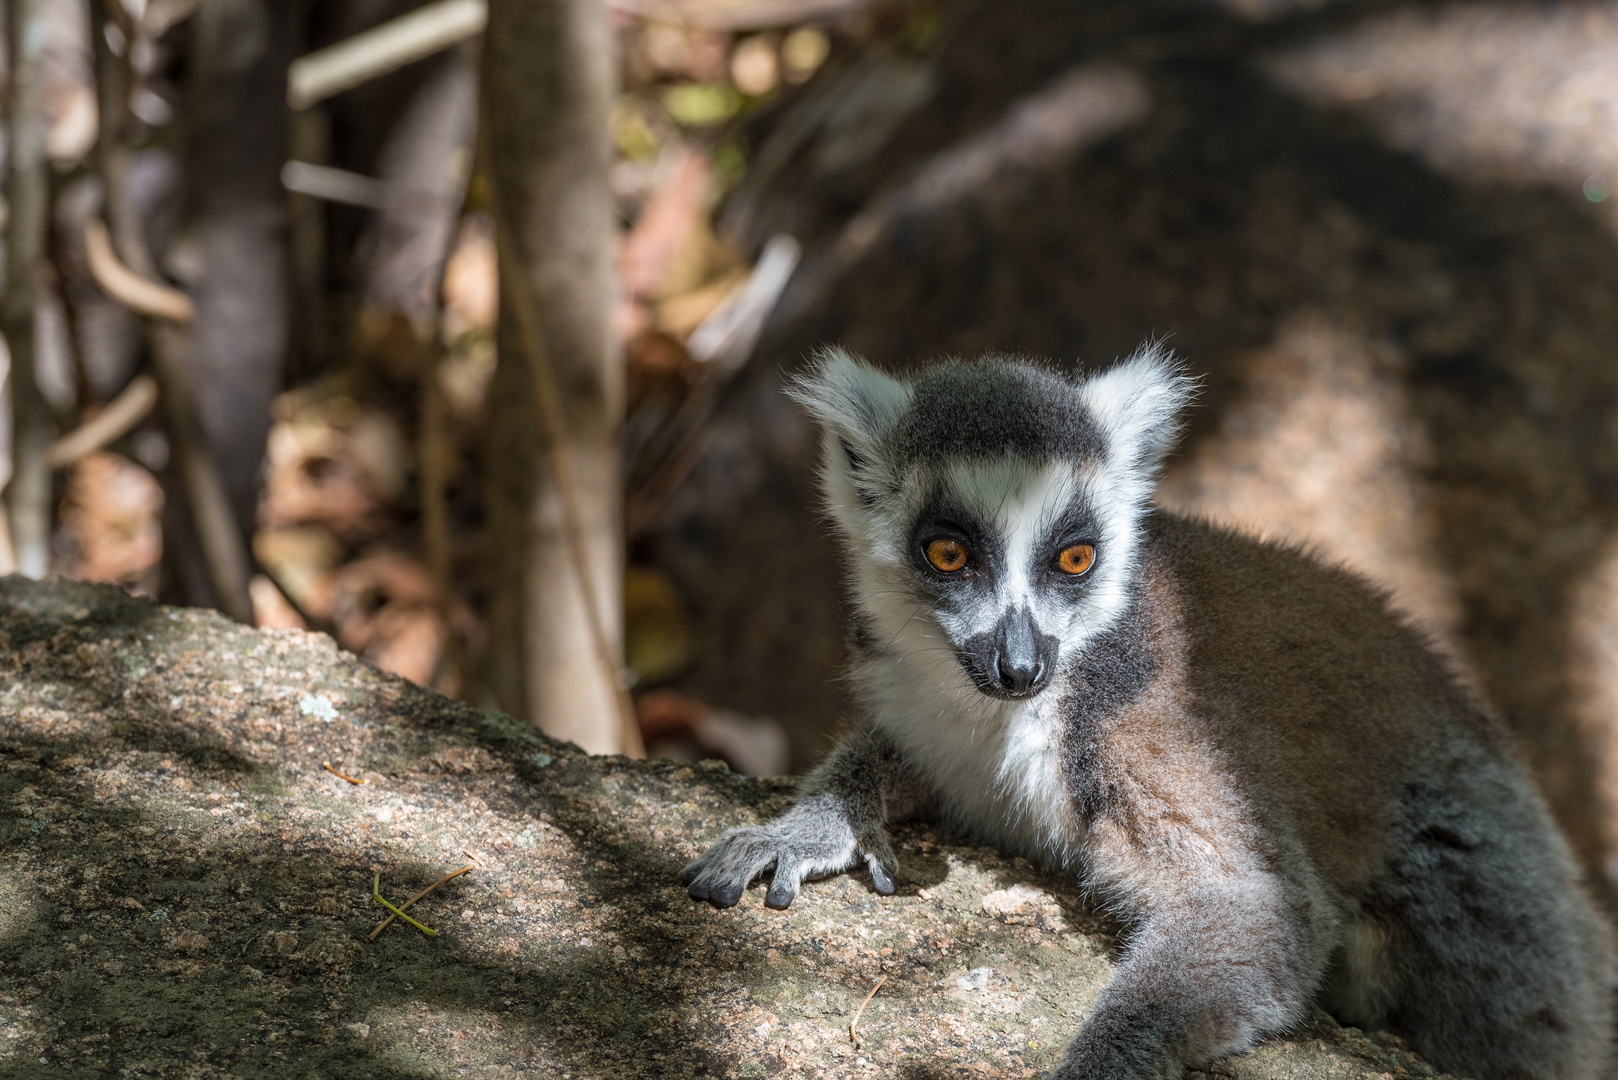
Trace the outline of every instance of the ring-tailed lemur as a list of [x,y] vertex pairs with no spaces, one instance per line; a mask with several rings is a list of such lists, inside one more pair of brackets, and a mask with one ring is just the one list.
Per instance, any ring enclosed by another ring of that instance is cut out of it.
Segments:
[[803,880],[864,864],[878,893],[893,893],[897,864],[884,825],[904,815],[928,812],[966,834],[1072,872],[1134,927],[1124,957],[1054,1075],[1062,1080],[1168,1078],[1294,1025],[1316,999],[1348,1023],[1396,1030],[1437,1066],[1475,1079],[1608,1077],[1612,1058],[1611,948],[1607,928],[1581,890],[1570,854],[1497,724],[1368,585],[1301,554],[1148,509],[1155,476],[1193,386],[1167,354],[1150,346],[1114,368],[1084,379],[1005,357],[947,364],[896,380],[836,350],[825,354],[794,394],[823,427],[825,500],[849,547],[857,616],[854,678],[866,720],[806,782],[795,808],[766,826],[735,829],[684,871],[691,897],[733,906],[755,875],[774,868],[765,904],[786,908]]

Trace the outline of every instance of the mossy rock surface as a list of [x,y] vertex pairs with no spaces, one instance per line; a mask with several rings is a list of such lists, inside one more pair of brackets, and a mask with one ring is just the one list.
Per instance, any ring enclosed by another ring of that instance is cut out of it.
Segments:
[[[677,882],[678,868],[730,825],[766,819],[789,804],[791,782],[743,779],[721,766],[589,757],[500,715],[460,705],[368,668],[318,634],[246,630],[212,614],[147,605],[106,587],[0,580],[0,1072],[7,1076],[252,1077],[842,1077],[1032,1076],[1050,1067],[1109,975],[1117,928],[1083,908],[1073,883],[918,826],[896,834],[904,876],[898,896],[879,898],[860,874],[810,884],[787,913],[765,910],[758,887],[729,912],[691,903]],[[1389,1040],[1364,1036],[1324,1020],[1215,1068],[1235,1077],[1433,1076],[1432,1070]],[[368,939],[385,912],[370,898],[374,874],[395,904],[474,858],[477,867],[420,902],[410,913],[438,932],[432,939],[399,922]],[[880,978],[881,986],[849,1039],[850,1019]],[[367,782],[352,785],[322,765]]]

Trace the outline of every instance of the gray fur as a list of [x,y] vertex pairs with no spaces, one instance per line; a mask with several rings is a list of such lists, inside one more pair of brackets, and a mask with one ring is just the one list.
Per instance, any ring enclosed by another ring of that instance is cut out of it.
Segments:
[[886,833],[886,825],[914,811],[920,790],[897,747],[877,728],[867,725],[850,734],[802,786],[799,799],[791,811],[766,826],[731,829],[718,844],[683,870],[682,879],[692,897],[726,907],[736,904],[749,881],[773,867],[772,882],[765,899],[767,906],[785,909],[794,899],[802,882],[865,864],[877,893],[892,895],[899,868]]
[[[942,365],[911,380],[890,378],[842,353],[828,353],[794,393],[823,425],[826,504],[848,544],[856,630],[853,676],[867,719],[806,782],[797,806],[769,825],[733,830],[684,872],[692,897],[731,906],[755,876],[774,868],[766,904],[786,908],[802,881],[864,864],[878,892],[892,893],[898,871],[884,826],[907,813],[929,812],[963,833],[1071,872],[1132,927],[1124,958],[1054,1074],[1060,1080],[1169,1079],[1296,1023],[1317,1000],[1351,1024],[1395,1030],[1443,1069],[1480,1080],[1589,1080],[1610,1075],[1613,1049],[1610,933],[1581,890],[1570,854],[1495,723],[1371,588],[1302,555],[1147,510],[1152,482],[1192,388],[1170,357],[1151,346],[1110,370],[1081,379],[1008,358]],[[942,536],[972,553],[964,569],[939,572],[925,558],[926,544]],[[1058,572],[1057,553],[1077,543],[1095,547],[1095,563],[1080,576]]]
[[1080,398],[1076,384],[1059,374],[1028,363],[990,356],[977,361],[940,365],[922,373],[913,383],[914,404],[894,433],[894,449],[903,465],[954,460],[963,457],[993,457],[1012,455],[1035,458],[1051,453],[1070,459],[1098,455],[1104,447],[1102,433]]

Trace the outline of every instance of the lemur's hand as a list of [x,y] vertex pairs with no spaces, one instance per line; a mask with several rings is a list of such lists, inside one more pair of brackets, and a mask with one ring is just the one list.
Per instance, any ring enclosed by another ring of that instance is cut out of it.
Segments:
[[892,895],[898,865],[884,829],[879,825],[856,830],[841,800],[828,792],[809,797],[788,813],[766,825],[732,829],[716,845],[684,869],[681,877],[693,899],[708,901],[721,908],[735,905],[753,878],[773,866],[775,871],[765,899],[766,906],[785,910],[797,894],[800,883],[851,868],[862,859],[869,869],[876,892]]

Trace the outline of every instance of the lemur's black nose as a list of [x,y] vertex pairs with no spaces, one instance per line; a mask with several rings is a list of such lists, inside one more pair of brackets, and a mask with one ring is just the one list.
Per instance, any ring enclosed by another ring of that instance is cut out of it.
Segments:
[[1003,692],[1009,696],[1019,697],[1031,694],[1044,687],[1047,675],[1047,665],[1043,660],[1031,613],[1026,607],[1011,613],[1000,623],[995,636],[995,675]]
[[1056,676],[1059,659],[1058,639],[1038,631],[1031,609],[1024,607],[1019,610],[1005,610],[995,627],[974,636],[961,644],[957,658],[981,693],[997,699],[1014,699],[1031,697],[1043,690]]
[[1044,681],[1044,665],[1036,661],[1031,664],[1019,663],[1004,654],[998,658],[997,675],[1001,686],[1007,694],[1014,696],[1023,696],[1042,686]]

